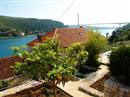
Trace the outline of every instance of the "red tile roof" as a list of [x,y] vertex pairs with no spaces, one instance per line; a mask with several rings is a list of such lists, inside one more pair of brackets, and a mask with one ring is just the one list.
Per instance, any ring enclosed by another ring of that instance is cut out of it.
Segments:
[[[82,28],[56,28],[54,31],[50,32],[47,33],[42,36],[42,42],[43,42],[48,38],[46,37],[52,38],[57,36],[60,44],[62,47],[66,47],[75,42],[85,42],[87,39],[87,34],[86,36],[87,32],[86,29]],[[27,44],[30,46],[34,46],[38,43],[38,39],[36,39],[31,42]]]
[[[54,34],[54,31],[50,32],[49,32],[43,35],[42,38],[42,42],[43,42],[48,38],[52,38]],[[32,41],[27,44],[28,45],[33,47],[34,46],[39,43],[38,40],[39,39],[36,39]]]
[[67,28],[61,29],[63,28],[58,28],[56,32],[56,35],[58,35],[58,38],[60,43],[62,47],[66,47],[70,45],[75,42],[84,42],[87,38],[87,34],[86,36],[87,31],[83,28]]
[[22,60],[20,58],[13,56],[12,57],[2,58],[0,58],[0,80],[3,79],[11,77],[15,75],[15,73],[13,69],[11,68],[12,64],[13,66],[15,62],[19,62]]

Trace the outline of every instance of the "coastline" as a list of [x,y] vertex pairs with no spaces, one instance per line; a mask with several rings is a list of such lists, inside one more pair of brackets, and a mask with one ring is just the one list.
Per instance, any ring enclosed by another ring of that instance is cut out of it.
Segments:
[[0,37],[0,40],[5,39],[10,39],[16,38],[20,38],[24,37],[22,38],[26,37],[35,36],[37,34],[34,34],[30,35],[22,36],[10,37]]
[[26,35],[28,36],[20,37],[14,37],[4,38],[0,39],[0,58],[2,58],[12,56],[13,52],[11,48],[12,47],[17,46],[17,47],[25,45],[29,42],[35,39],[36,39],[36,35]]

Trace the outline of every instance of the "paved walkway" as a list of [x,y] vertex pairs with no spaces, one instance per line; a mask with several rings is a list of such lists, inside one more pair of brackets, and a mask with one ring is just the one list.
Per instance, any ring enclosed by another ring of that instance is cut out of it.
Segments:
[[78,81],[73,81],[75,82],[70,81],[66,83],[64,87],[63,86],[62,84],[57,86],[62,89],[66,92],[70,94],[71,96],[76,97],[94,97],[89,95],[85,93],[84,93],[81,91],[79,91],[79,85],[82,80]]
[[[92,96],[91,96],[81,91],[79,91],[79,86],[80,84],[83,80],[82,79],[78,81],[72,81],[74,82],[71,81],[67,82],[63,88],[63,86],[62,84],[60,85],[57,86],[62,89],[66,92],[73,96],[74,97],[94,97]],[[0,97],[5,96],[6,93],[6,95],[13,94],[15,92],[17,92],[34,86],[37,84],[40,84],[35,82],[37,81],[27,81],[26,83],[15,87],[4,91],[2,92],[0,92]],[[101,57],[100,60],[104,63],[108,63],[109,61],[108,62],[108,57],[106,57],[110,54],[110,50],[109,52],[104,53],[99,56]]]
[[103,65],[100,65],[99,69],[100,67],[100,69],[93,73],[86,75],[86,79],[85,77],[83,80],[80,84],[79,89],[84,92],[86,93],[90,93],[88,94],[94,95],[94,97],[96,96],[100,97],[104,97],[104,93],[101,92],[91,87],[91,85],[92,85],[98,81],[103,78],[107,75],[108,75],[109,70],[107,66]]
[[99,61],[105,64],[109,63],[109,58],[108,58],[111,52],[112,51],[108,51],[99,55],[100,59],[99,57]]
[[[57,86],[62,89],[66,92],[73,96],[74,97],[93,97],[95,96],[91,96],[88,94],[86,94],[91,92],[97,95],[103,95],[103,94],[89,87],[91,86],[91,85],[103,77],[108,73],[108,68],[106,66],[102,65],[99,67],[104,69],[100,69],[93,75],[95,76],[88,75],[85,79],[81,79],[78,81],[72,81],[74,82],[71,81],[67,82],[63,88],[63,85],[62,84]],[[84,93],[83,91],[84,89]]]
[[[81,91],[79,91],[79,87],[83,80],[82,78],[81,80],[77,81],[72,81],[74,82],[71,81],[67,82],[63,88],[63,86],[62,84],[60,85],[57,86],[62,89],[74,97],[92,97],[94,96],[89,96],[91,95],[85,93]],[[108,55],[112,52],[110,51],[100,54],[100,58],[99,59],[101,62],[107,64],[105,63],[109,63]],[[100,75],[100,70],[98,74]],[[106,70],[105,72],[107,72]],[[98,75],[97,77],[99,77]],[[101,73],[102,73],[102,72],[101,71]],[[91,82],[90,81],[90,83],[91,83]]]

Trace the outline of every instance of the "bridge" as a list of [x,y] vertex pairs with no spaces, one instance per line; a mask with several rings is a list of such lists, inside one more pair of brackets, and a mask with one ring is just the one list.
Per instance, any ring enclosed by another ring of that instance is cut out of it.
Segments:
[[[115,22],[113,23],[92,23],[83,25],[83,26],[90,27],[97,29],[114,29],[118,27],[122,27],[122,26],[127,24],[130,23],[130,22]],[[107,26],[106,27],[106,25],[107,25]],[[108,25],[109,25],[109,26],[108,27]],[[110,27],[110,25],[111,25],[111,26]],[[114,26],[113,27],[113,25],[114,25]]]
[[95,23],[85,24],[88,25],[100,25],[113,24],[118,24],[118,25],[122,24],[126,24],[130,23],[130,22],[118,22],[114,23]]
[[100,26],[88,26],[84,25],[88,28],[91,27],[89,28],[100,29],[116,29],[117,27],[118,26],[114,27],[110,27]]

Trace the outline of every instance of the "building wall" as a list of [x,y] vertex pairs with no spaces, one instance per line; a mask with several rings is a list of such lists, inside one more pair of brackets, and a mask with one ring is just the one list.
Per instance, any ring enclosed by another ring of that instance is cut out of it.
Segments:
[[13,57],[1,58],[0,59],[0,80],[3,79],[11,77],[15,75],[15,73],[11,67],[11,64],[12,66],[15,62],[19,62],[20,60],[20,58],[12,56]]

